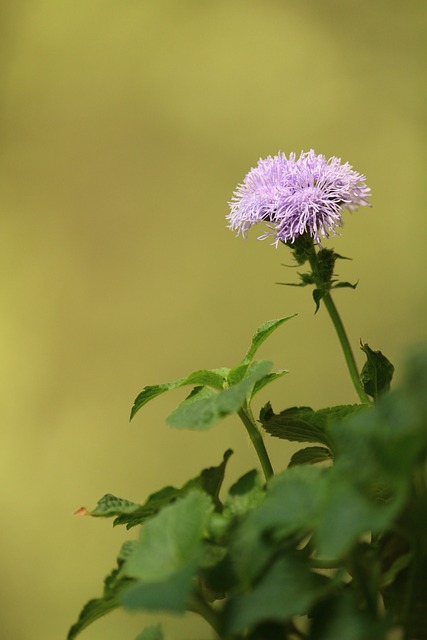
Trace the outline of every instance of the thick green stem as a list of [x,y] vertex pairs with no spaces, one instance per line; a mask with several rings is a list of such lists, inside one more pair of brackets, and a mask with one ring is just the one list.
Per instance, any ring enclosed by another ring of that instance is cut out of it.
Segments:
[[239,410],[238,414],[242,421],[248,433],[252,443],[253,444],[264,473],[267,482],[274,474],[273,469],[263,440],[260,432],[253,417],[249,407],[245,407]]
[[[370,400],[363,388],[352,349],[344,327],[343,323],[336,307],[329,291],[326,291],[322,298],[338,336],[348,369],[352,381],[355,389],[362,403],[370,404]],[[309,261],[312,269],[314,279],[318,280],[317,257],[314,247],[309,257]],[[318,286],[322,288],[323,283],[319,282]]]

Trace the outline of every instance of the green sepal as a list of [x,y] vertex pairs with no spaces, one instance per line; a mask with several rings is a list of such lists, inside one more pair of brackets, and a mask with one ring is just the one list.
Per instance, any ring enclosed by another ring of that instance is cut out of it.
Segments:
[[70,629],[67,636],[67,640],[73,640],[82,631],[92,623],[110,612],[120,606],[119,595],[127,588],[134,583],[134,580],[126,575],[123,570],[123,566],[126,558],[132,551],[134,542],[129,541],[124,543],[117,560],[117,567],[104,579],[104,588],[102,597],[90,600],[83,608],[76,623]]
[[170,390],[181,387],[185,385],[200,385],[214,388],[215,389],[222,389],[230,369],[224,368],[210,370],[200,370],[192,373],[186,377],[173,382],[165,383],[157,385],[149,385],[144,387],[135,400],[130,415],[130,421],[143,406],[156,397]]
[[301,281],[302,282],[295,283],[281,282],[277,282],[276,284],[284,286],[303,287],[314,284],[315,282],[314,278],[312,273],[308,272],[309,273],[304,273],[298,272],[298,275]]
[[358,282],[354,283],[352,283],[345,281],[340,281],[333,284],[332,289],[343,288],[347,288],[356,289],[358,285]]
[[307,447],[298,451],[292,455],[291,459],[288,466],[290,467],[298,465],[309,464],[315,464],[321,462],[330,461],[333,457],[330,450],[328,448],[316,446],[311,447]]
[[220,510],[222,506],[219,499],[219,494],[224,478],[227,463],[232,454],[232,450],[228,449],[224,454],[222,462],[218,466],[214,466],[204,469],[201,473],[185,483],[181,488],[177,488],[170,486],[165,487],[149,496],[145,503],[136,507],[133,511],[129,511],[110,513],[103,517],[117,516],[113,524],[114,526],[125,524],[127,529],[142,524],[148,519],[156,514],[162,509],[173,502],[177,499],[186,495],[192,490],[197,489],[209,495],[212,499],[216,508]]
[[389,391],[394,372],[394,367],[390,361],[383,355],[381,351],[373,351],[368,344],[361,344],[361,350],[366,354],[366,361],[361,372],[361,380],[366,393],[376,400],[382,394]]
[[269,373],[272,366],[271,361],[253,361],[246,371],[244,379],[233,386],[218,392],[203,387],[195,394],[190,394],[170,415],[167,419],[169,426],[182,429],[204,430],[210,428],[220,420],[229,415],[240,410],[243,405],[251,395],[255,384]]
[[157,625],[152,625],[146,628],[139,634],[135,640],[164,640],[164,636],[161,624],[155,624]]
[[320,303],[322,299],[327,292],[327,290],[317,288],[315,289],[314,289],[312,293],[313,299],[315,303],[316,308],[315,309],[315,313],[317,313],[320,307]]

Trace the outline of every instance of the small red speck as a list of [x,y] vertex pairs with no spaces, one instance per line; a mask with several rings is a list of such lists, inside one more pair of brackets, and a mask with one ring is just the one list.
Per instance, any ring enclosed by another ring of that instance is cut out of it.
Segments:
[[89,515],[89,512],[86,507],[81,507],[75,511],[73,515],[77,515],[82,516]]

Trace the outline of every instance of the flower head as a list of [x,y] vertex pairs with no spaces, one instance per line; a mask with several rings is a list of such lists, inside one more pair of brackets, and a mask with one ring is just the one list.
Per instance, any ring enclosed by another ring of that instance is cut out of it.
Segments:
[[259,239],[273,236],[275,246],[280,242],[293,243],[297,237],[307,233],[321,246],[320,236],[326,238],[336,235],[338,227],[342,226],[342,212],[344,208],[351,211],[369,204],[370,188],[365,185],[365,176],[354,171],[348,163],[341,164],[341,159],[333,157],[328,160],[322,155],[311,151],[301,153],[299,158],[292,152],[288,158],[281,151],[274,157],[269,156],[265,159],[260,159],[257,166],[249,171],[242,184],[238,185],[233,195],[228,216],[229,227],[245,237],[250,227],[259,222],[266,223],[267,230]]

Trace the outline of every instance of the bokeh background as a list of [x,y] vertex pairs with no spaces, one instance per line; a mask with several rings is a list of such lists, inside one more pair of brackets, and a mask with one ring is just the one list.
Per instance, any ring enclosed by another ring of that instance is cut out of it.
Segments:
[[[227,230],[224,220],[232,190],[261,156],[305,149],[342,157],[367,176],[373,207],[347,216],[342,236],[328,244],[354,261],[338,264],[342,278],[360,282],[357,291],[343,290],[335,295],[356,350],[360,338],[384,352],[401,369],[407,349],[426,338],[426,199],[425,56],[426,3],[413,1],[287,0],[66,0],[2,1],[0,7],[1,87],[0,232],[1,448],[1,636],[10,640],[62,639],[85,601],[101,593],[102,579],[111,569],[122,541],[134,535],[100,520],[72,516],[81,504],[92,508],[106,491],[138,501],[165,484],[179,485],[206,466],[217,464],[228,446],[236,451],[229,465],[228,484],[257,463],[239,422],[230,418],[208,433],[172,432],[163,420],[184,393],[179,390],[148,405],[129,426],[128,415],[134,397],[144,385],[173,380],[197,368],[230,366],[243,356],[255,327],[269,319],[296,312],[300,313],[262,347],[260,355],[291,371],[259,403],[271,397],[277,410],[299,403],[318,407],[356,401],[335,336],[322,310],[315,318],[308,290],[279,287],[274,283],[295,278],[295,272],[280,265],[291,261],[287,251],[256,240],[256,230],[247,242]],[[100,640],[135,637],[154,617],[115,613],[85,631],[82,638]],[[213,637],[204,623],[191,616],[165,619],[169,638],[198,640]],[[285,466],[290,450],[282,442],[267,441],[276,467]]]

